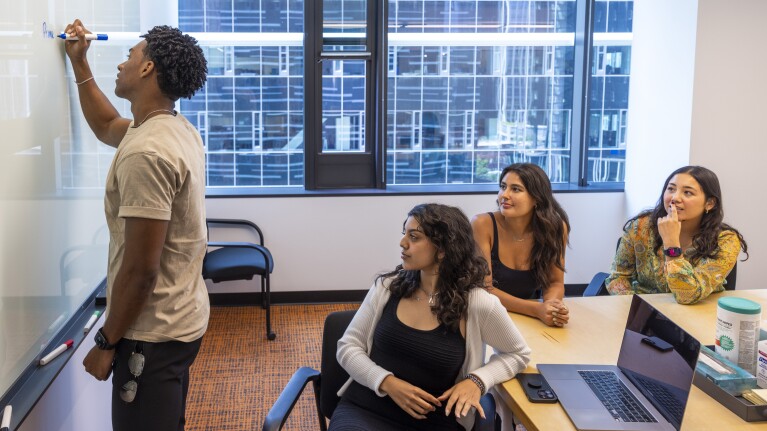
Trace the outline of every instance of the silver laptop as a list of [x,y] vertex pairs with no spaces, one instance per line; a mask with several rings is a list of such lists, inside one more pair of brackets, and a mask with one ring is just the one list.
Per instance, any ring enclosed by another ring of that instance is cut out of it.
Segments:
[[623,430],[680,430],[691,387],[700,347],[700,343],[644,300],[638,295],[634,295],[628,317],[617,365],[538,364],[538,369],[544,376],[557,395],[564,409],[578,430],[584,431]]

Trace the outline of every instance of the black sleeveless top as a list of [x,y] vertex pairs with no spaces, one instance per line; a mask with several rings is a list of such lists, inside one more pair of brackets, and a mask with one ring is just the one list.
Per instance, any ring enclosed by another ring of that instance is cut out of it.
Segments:
[[[459,331],[453,331],[442,324],[433,330],[425,331],[412,328],[401,322],[395,313],[401,299],[391,297],[385,306],[375,330],[370,358],[377,364],[391,372],[397,377],[414,385],[437,397],[454,385],[465,359],[466,349],[464,338]],[[354,381],[344,393],[342,399],[361,408],[365,412],[360,412],[359,417],[363,421],[366,414],[374,414],[398,425],[393,429],[438,430],[463,430],[461,426],[456,420],[454,414],[445,416],[444,405],[426,415],[426,419],[414,419],[403,410],[389,397],[380,397],[372,390]],[[336,419],[335,412],[332,419]]]
[[509,294],[522,299],[535,299],[539,297],[538,289],[532,270],[517,270],[509,268],[500,261],[499,254],[499,237],[497,224],[493,213],[488,213],[493,223],[493,244],[491,250],[491,262],[493,282],[493,286]]

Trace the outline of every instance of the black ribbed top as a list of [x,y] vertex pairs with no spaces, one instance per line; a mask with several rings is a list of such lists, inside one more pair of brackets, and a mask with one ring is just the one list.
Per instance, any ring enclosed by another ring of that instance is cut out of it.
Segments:
[[500,261],[499,254],[499,240],[497,224],[493,213],[488,213],[493,223],[493,244],[491,250],[491,260],[493,283],[495,287],[509,294],[522,299],[533,299],[538,298],[538,291],[532,270],[517,270],[507,267]]
[[[384,309],[375,330],[371,358],[375,363],[392,372],[397,377],[425,390],[437,397],[454,385],[463,364],[466,352],[465,341],[459,330],[455,332],[441,324],[435,329],[427,331],[414,329],[401,322],[396,314],[399,298],[391,297]],[[422,420],[414,419],[406,413],[389,397],[379,397],[370,389],[353,382],[344,394],[343,398],[366,410],[394,421],[406,428],[425,430],[452,430],[461,429],[453,414],[446,418],[443,408],[439,408]]]

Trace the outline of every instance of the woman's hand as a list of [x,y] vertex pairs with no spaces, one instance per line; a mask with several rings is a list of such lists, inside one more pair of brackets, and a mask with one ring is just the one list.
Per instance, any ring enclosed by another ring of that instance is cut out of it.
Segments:
[[540,303],[538,314],[539,319],[549,326],[561,327],[568,323],[569,319],[569,310],[561,300],[557,299],[549,299]]
[[472,407],[475,407],[482,418],[485,418],[485,414],[480,404],[480,399],[481,395],[479,387],[474,382],[469,379],[465,379],[444,392],[437,400],[443,401],[447,400],[445,411],[446,416],[450,414],[451,409],[455,406],[455,417],[459,418],[467,415]]
[[675,247],[680,247],[681,222],[679,222],[676,208],[673,204],[670,205],[668,210],[669,212],[667,216],[659,218],[657,222],[658,230],[662,240],[664,248]]
[[411,416],[417,419],[425,419],[427,414],[435,410],[435,406],[442,406],[441,402],[432,395],[422,389],[392,375],[388,375],[383,381],[380,386],[381,390],[389,395],[396,404]]

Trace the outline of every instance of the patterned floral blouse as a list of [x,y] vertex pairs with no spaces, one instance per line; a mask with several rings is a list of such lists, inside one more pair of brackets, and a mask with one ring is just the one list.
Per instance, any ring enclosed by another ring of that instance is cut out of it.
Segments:
[[655,293],[663,293],[672,292],[677,302],[683,304],[693,304],[708,297],[712,293],[724,291],[725,279],[734,266],[740,252],[741,244],[736,234],[731,231],[721,231],[718,238],[719,249],[715,258],[701,258],[695,265],[687,259],[695,249],[686,249],[682,257],[666,260],[662,248],[655,252],[655,240],[649,225],[649,215],[632,222],[627,232],[623,235],[611,268],[611,274],[606,280],[607,290],[612,294]]

